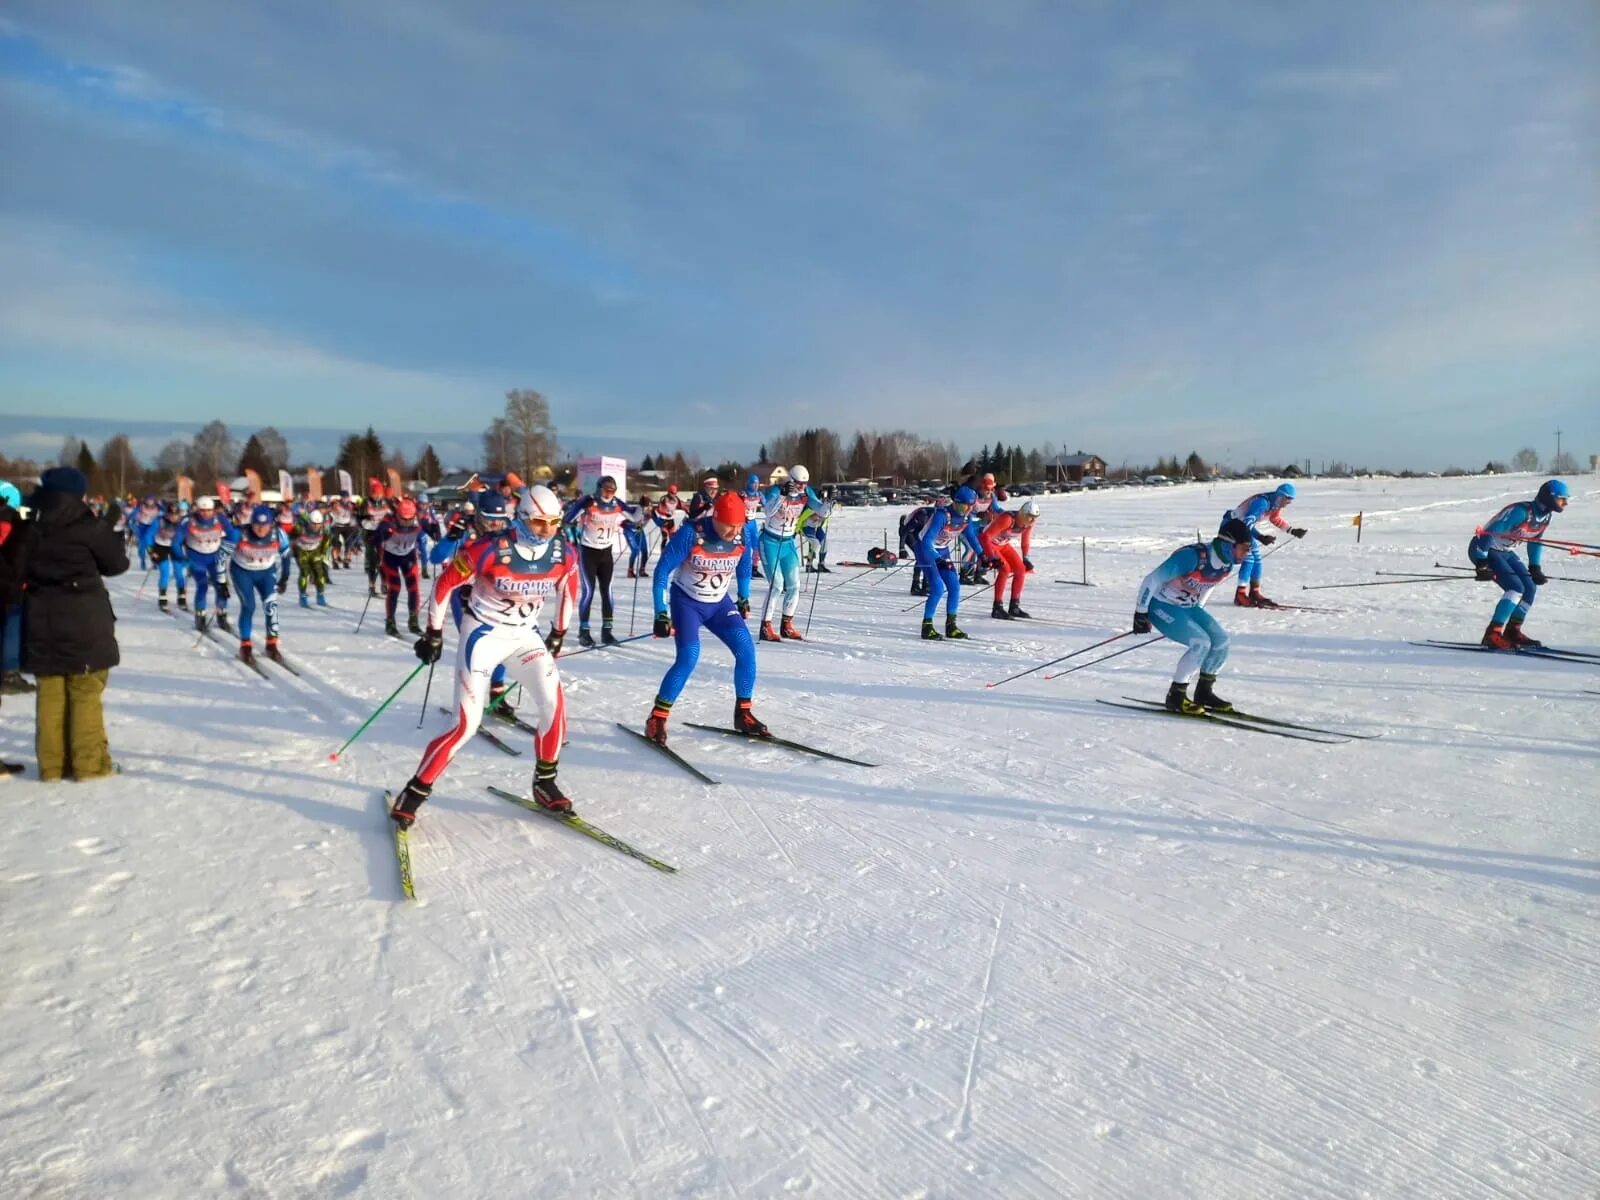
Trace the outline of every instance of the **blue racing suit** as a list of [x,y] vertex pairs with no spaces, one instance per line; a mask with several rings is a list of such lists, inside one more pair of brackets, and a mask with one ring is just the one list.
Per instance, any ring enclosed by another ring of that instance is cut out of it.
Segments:
[[653,612],[670,614],[677,655],[659,685],[656,705],[669,709],[694,671],[700,655],[700,631],[703,626],[717,636],[735,656],[734,687],[737,700],[746,701],[752,698],[756,675],[755,645],[729,591],[735,583],[748,595],[751,561],[741,534],[727,542],[719,536],[710,515],[685,523],[664,547],[652,579]]
[[1290,500],[1279,497],[1274,491],[1252,495],[1239,505],[1223,514],[1219,527],[1231,519],[1240,519],[1253,531],[1250,552],[1239,568],[1238,586],[1245,587],[1261,584],[1262,572],[1260,543],[1255,536],[1258,521],[1265,519],[1286,532],[1290,525],[1282,515],[1282,509]]
[[1148,614],[1152,626],[1169,639],[1188,646],[1174,673],[1173,682],[1187,686],[1197,672],[1215,676],[1228,657],[1229,643],[1227,634],[1203,606],[1213,587],[1231,574],[1234,568],[1230,552],[1220,549],[1215,542],[1186,545],[1175,551],[1141,582],[1135,612]]
[[[1529,500],[1507,505],[1479,530],[1468,546],[1469,559],[1475,564],[1488,563],[1504,592],[1492,615],[1492,625],[1503,626],[1510,620],[1519,623],[1524,619],[1536,596],[1537,588],[1528,568],[1541,568],[1543,548],[1541,540],[1554,513]],[[1527,563],[1526,567],[1515,551],[1518,542],[1527,544]]]
[[958,609],[960,595],[959,573],[951,558],[952,550],[963,544],[981,557],[982,549],[977,537],[977,526],[970,513],[957,514],[947,507],[934,508],[915,544],[916,565],[925,572],[928,583],[928,593],[922,619],[931,620],[937,611],[940,598],[946,597],[946,615],[952,621]]
[[230,552],[229,575],[239,595],[241,609],[238,630],[241,643],[250,644],[254,613],[258,601],[263,605],[269,645],[277,640],[279,629],[277,606],[277,582],[280,562],[289,549],[289,538],[274,524],[265,536],[257,536],[252,528],[231,528],[227,536]]

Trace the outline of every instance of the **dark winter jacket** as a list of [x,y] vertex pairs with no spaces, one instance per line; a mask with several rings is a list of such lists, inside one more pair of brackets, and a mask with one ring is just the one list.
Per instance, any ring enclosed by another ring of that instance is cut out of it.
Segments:
[[123,540],[110,519],[96,518],[81,497],[64,492],[40,490],[30,502],[34,513],[23,529],[27,534],[22,667],[36,676],[74,675],[116,667],[120,661],[114,626],[115,616],[102,577],[122,574],[129,566]]
[[23,520],[17,510],[0,500],[0,609],[22,603],[22,585],[26,560],[24,551],[26,539]]

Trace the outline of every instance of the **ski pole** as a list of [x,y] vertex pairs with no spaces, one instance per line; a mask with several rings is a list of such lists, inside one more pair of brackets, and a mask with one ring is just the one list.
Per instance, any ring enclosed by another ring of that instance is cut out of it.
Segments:
[[431,692],[431,684],[434,673],[435,662],[429,662],[429,668],[425,686],[425,690],[418,721],[417,728],[422,729],[426,717],[428,697]]
[[814,611],[818,590],[820,590],[820,571],[814,573],[813,591],[808,611],[807,621],[804,633],[808,637],[811,622]]
[[355,741],[400,694],[426,664],[419,662],[401,683],[339,748],[328,756],[331,761],[337,761],[342,753]]
[[[1600,584],[1600,579],[1594,579],[1553,575],[1548,575],[1547,579],[1586,584]],[[1434,563],[1436,567],[1452,570],[1463,571],[1469,571],[1473,568],[1455,566],[1451,564]]]
[[630,616],[629,636],[633,637],[635,630],[637,603],[639,579],[642,574],[642,567],[640,571],[635,573],[634,579],[632,605]]
[[1111,659],[1155,643],[1164,639],[1162,635],[1158,635],[1150,639],[1079,665],[1071,667],[1064,671],[1044,676],[1044,679],[1049,680],[1063,676],[1085,668],[1103,663]]
[[141,597],[155,564],[152,562],[145,572],[134,598],[136,600]]
[[1129,630],[1109,637],[1093,644],[1054,659],[1039,664],[1001,680],[986,684],[986,688],[994,688],[1066,660],[1088,652],[1131,635],[1133,631]]
[[371,601],[375,595],[374,590],[369,585],[369,593],[356,627],[354,632],[359,633],[370,605]]
[[895,573],[907,566],[912,564],[913,560],[908,559],[898,561],[884,573],[883,577],[873,582],[869,587],[877,587],[885,580]]
[[1336,588],[1355,588],[1375,586],[1401,585],[1443,581],[1467,581],[1476,582],[1475,576],[1463,575],[1440,575],[1415,578],[1401,578],[1364,582],[1340,583],[1325,585],[1303,585],[1301,590],[1324,590]]
[[829,587],[827,590],[832,591],[842,587],[853,581],[873,572],[882,569],[876,566],[873,566]]

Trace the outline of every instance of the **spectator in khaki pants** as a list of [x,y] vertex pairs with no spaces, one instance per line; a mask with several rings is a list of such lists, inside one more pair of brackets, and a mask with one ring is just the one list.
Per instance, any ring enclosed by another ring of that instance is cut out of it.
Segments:
[[104,727],[102,697],[110,671],[120,660],[115,634],[115,616],[102,577],[125,573],[129,566],[122,535],[114,528],[115,509],[110,520],[95,516],[84,500],[88,480],[74,467],[54,467],[43,473],[38,491],[30,498],[31,518],[24,527],[27,536],[24,593],[23,667],[36,677],[36,747],[41,781],[69,778],[84,781],[109,775],[114,771]]

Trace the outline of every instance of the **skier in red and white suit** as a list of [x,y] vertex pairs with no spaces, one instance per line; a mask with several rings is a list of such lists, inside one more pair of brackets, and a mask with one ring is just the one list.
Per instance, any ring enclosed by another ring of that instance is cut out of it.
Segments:
[[[1029,559],[1031,543],[1031,531],[1039,510],[1037,503],[1030,499],[1025,501],[1013,512],[994,510],[986,525],[980,530],[979,539],[987,558],[997,564],[992,617],[998,619],[1028,618],[1029,614],[1020,607],[1026,572],[1032,568]],[[1011,596],[1008,609],[1004,603],[1004,595],[1009,582]],[[1017,544],[1015,539],[1020,539],[1020,552]]]
[[[516,518],[505,532],[464,544],[440,574],[433,587],[426,631],[414,647],[423,662],[437,662],[442,654],[442,630],[455,589],[472,585],[464,606],[456,655],[455,725],[428,744],[417,771],[395,802],[390,817],[408,827],[438,778],[463,744],[479,729],[493,671],[502,662],[532,702],[520,710],[535,713],[537,762],[533,797],[540,806],[555,812],[569,812],[573,806],[556,782],[558,759],[566,728],[564,698],[555,661],[576,601],[580,578],[578,556],[560,534],[562,504],[546,486],[525,488],[517,501]],[[555,625],[547,638],[541,638],[536,621],[547,598],[556,601]]]

